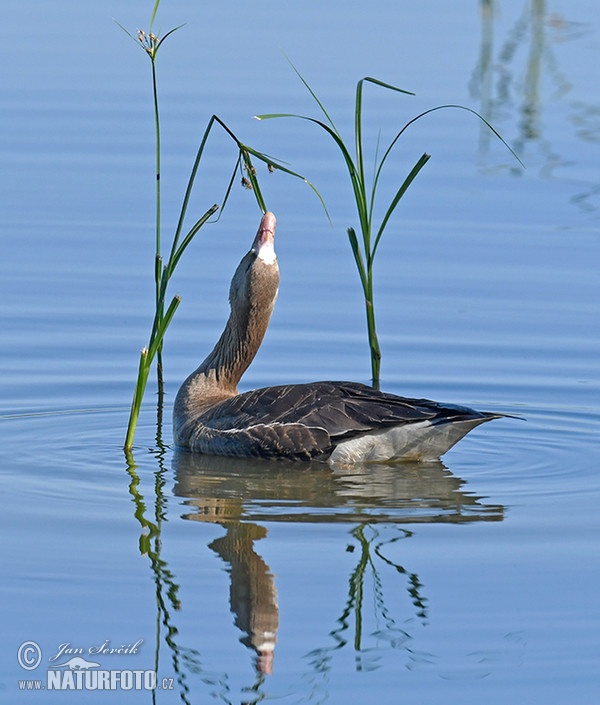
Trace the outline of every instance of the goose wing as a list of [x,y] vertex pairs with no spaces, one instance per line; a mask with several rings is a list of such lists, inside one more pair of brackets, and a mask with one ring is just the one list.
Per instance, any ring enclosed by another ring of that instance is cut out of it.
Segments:
[[199,419],[202,435],[211,439],[212,449],[198,447],[198,442],[193,443],[197,450],[237,455],[284,456],[302,458],[327,457],[340,442],[386,428],[423,421],[449,420],[453,417],[464,418],[478,412],[460,407],[445,406],[422,399],[410,399],[379,391],[365,385],[349,382],[317,382],[305,384],[275,386],[250,391],[225,400],[213,406]]

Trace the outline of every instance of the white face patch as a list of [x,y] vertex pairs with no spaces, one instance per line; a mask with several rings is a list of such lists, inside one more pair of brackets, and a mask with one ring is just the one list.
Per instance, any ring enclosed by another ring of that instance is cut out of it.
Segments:
[[274,264],[276,260],[276,254],[274,248],[272,239],[262,243],[258,248],[254,247],[253,246],[253,250],[256,254],[258,258],[262,260],[266,264]]

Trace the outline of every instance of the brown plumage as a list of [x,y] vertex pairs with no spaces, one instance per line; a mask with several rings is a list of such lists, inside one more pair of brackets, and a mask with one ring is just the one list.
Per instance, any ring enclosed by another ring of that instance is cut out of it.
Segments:
[[244,256],[233,277],[230,289],[231,312],[224,331],[212,352],[180,388],[174,404],[174,435],[176,443],[193,451],[215,455],[299,459],[318,459],[336,463],[401,459],[419,459],[438,458],[474,427],[502,414],[478,412],[468,408],[442,404],[424,399],[411,399],[375,390],[368,386],[351,382],[319,382],[268,387],[238,394],[237,384],[257,353],[267,329],[277,295],[279,283],[279,270],[274,252],[275,216],[267,212],[263,217],[251,250]]

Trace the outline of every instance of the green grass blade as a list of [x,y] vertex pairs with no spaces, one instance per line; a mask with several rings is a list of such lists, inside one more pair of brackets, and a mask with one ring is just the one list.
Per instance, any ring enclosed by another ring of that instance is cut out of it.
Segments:
[[372,77],[365,77],[361,80],[366,81],[385,88],[408,95],[414,96],[415,93],[397,87],[393,85]]
[[260,120],[287,118],[294,118],[310,122],[319,126],[332,138],[340,150],[344,159],[351,181],[353,190],[359,211],[366,213],[366,200],[355,164],[344,142],[337,132],[328,125],[320,120],[311,117],[298,114],[277,113],[275,114],[263,114],[254,117]]
[[241,167],[241,158],[239,154],[237,159],[230,179],[223,198],[222,203],[219,214],[214,222],[218,222],[228,202],[229,197],[232,191],[238,172]]
[[160,284],[158,289],[156,307],[151,329],[150,340],[147,348],[151,349],[158,334],[162,326],[162,322],[164,318],[164,304],[166,297],[166,293],[169,280],[169,276],[167,276],[166,267],[164,267],[161,276]]
[[372,258],[374,258],[377,248],[386,226],[390,218],[402,197],[413,181],[421,170],[430,159],[430,155],[425,153],[421,156],[408,175],[401,186],[396,193],[389,206],[381,223],[374,242],[372,253]]
[[354,258],[356,263],[364,294],[367,295],[368,289],[368,285],[367,274],[362,253],[361,252],[358,239],[355,230],[351,227],[347,228],[347,232]]
[[444,104],[446,105],[437,106],[421,113],[407,123],[400,134],[413,123],[428,114],[439,110],[448,109],[459,109],[470,113],[474,115],[485,124],[502,143],[506,147],[524,169],[525,166],[519,157],[494,127],[490,123],[488,120],[475,110],[463,105],[455,104]]
[[301,114],[285,113],[268,113],[253,116],[258,120],[263,120],[283,118],[295,118],[308,120],[312,120],[319,123],[315,118],[311,118],[307,116]]
[[[366,185],[364,171],[363,140],[362,139],[362,104],[363,84],[366,82],[407,95],[414,95],[414,93],[405,90],[393,85],[372,77],[368,76],[362,78],[357,84],[356,90],[355,107],[355,136],[357,167],[360,180],[363,186],[363,190],[366,195]],[[364,218],[365,224],[364,228],[367,250],[370,251],[370,228],[369,224],[372,220],[377,184],[377,159],[379,148],[379,137],[377,143],[377,149],[374,162],[374,177],[371,195],[369,211]]]
[[363,83],[368,82],[378,86],[404,94],[413,96],[416,94],[397,87],[393,85],[372,77],[365,77],[357,82],[355,104],[355,138],[356,144],[357,166],[361,180],[364,184],[364,170],[363,153],[362,130],[362,103]]
[[197,173],[206,144],[214,123],[218,118],[214,114],[210,119],[204,132],[198,149],[196,155],[186,188],[172,244],[169,260],[173,258],[178,246],[190,199]]
[[372,183],[370,201],[369,212],[368,216],[370,222],[372,222],[374,209],[375,205],[377,185],[378,162],[381,140],[381,128],[378,133],[373,161],[373,173],[371,181]]
[[365,189],[364,168],[364,164],[362,138],[362,93],[363,81],[362,79],[358,81],[356,88],[355,103],[355,140],[356,164],[359,181],[364,194]]
[[148,349],[148,358],[151,363],[162,342],[167,329],[174,315],[176,310],[181,302],[181,296],[175,296],[166,310],[162,319],[161,324],[154,337],[151,344]]
[[206,222],[219,210],[219,204],[215,204],[204,213],[204,214],[192,227],[182,241],[169,264],[167,272],[167,276],[170,277],[184,252],[195,236]]
[[390,144],[383,157],[379,167],[380,171],[387,157],[398,140],[402,135],[413,123],[429,114],[440,110],[451,109],[456,109],[465,111],[474,115],[485,124],[510,152],[524,169],[525,166],[519,157],[493,126],[480,114],[476,111],[468,107],[457,104],[444,104],[427,110],[421,113],[410,120],[404,126],[396,135]]
[[256,175],[256,171],[252,163],[249,152],[245,149],[240,150],[241,155],[249,182],[260,209],[263,214],[267,212],[267,208]]
[[286,57],[292,68],[309,92],[315,101],[329,123],[334,132],[339,135],[339,133],[327,111],[311,87],[299,71],[294,65],[288,57]]
[[153,24],[160,4],[161,0],[156,0],[151,16],[150,25],[150,29],[152,29]]
[[139,42],[137,38],[132,34],[120,23],[114,18],[113,19],[113,20],[134,42],[139,45]]
[[148,379],[151,361],[148,356],[148,349],[144,348],[141,352],[135,389],[134,391],[126,436],[124,447],[125,451],[131,451],[141,408],[141,405]]
[[329,221],[331,222],[331,218],[324,199],[314,184],[301,174],[287,167],[279,160],[273,158],[263,153],[258,152],[244,144],[244,150],[256,157],[269,166],[274,167],[277,171],[281,171],[302,181],[312,190],[319,200]]
[[[159,291],[163,269],[163,261],[161,256],[158,252],[155,255],[154,278],[156,286],[156,295],[157,299],[158,299]],[[158,306],[158,300],[157,301]]]
[[187,23],[182,23],[182,24],[175,27],[168,31],[164,36],[160,38],[156,46],[155,55],[158,50],[167,37],[174,33],[176,31],[182,28]]

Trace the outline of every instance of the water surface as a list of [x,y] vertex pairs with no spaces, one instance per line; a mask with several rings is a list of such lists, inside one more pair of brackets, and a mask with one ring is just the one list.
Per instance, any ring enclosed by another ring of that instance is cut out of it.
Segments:
[[[249,118],[256,113],[279,111],[318,113],[280,51],[291,57],[324,100],[340,129],[350,136],[354,86],[361,76],[372,75],[418,93],[414,99],[369,88],[366,94],[367,141],[372,148],[423,109],[457,102],[481,111],[517,151],[526,169],[473,116],[458,110],[439,111],[409,129],[390,163],[390,177],[401,178],[425,150],[433,157],[410,189],[380,248],[376,297],[385,389],[523,416],[495,421],[475,431],[437,463],[344,469],[200,458],[171,448],[170,408],[179,383],[212,346],[225,322],[230,275],[252,241],[259,215],[250,193],[237,188],[220,222],[203,231],[182,263],[173,286],[184,297],[165,344],[165,422],[157,429],[154,385],[149,390],[130,462],[121,453],[137,362],[152,316],[153,216],[153,140],[148,59],[112,22],[112,16],[133,31],[148,21],[152,2],[85,4],[64,0],[59,6],[35,1],[7,9],[2,86],[1,128],[3,273],[0,412],[4,578],[0,583],[3,627],[0,686],[10,702],[203,702],[397,702],[400,697],[431,703],[597,702],[599,641],[598,468],[600,321],[598,158],[600,100],[594,74],[600,51],[598,22],[585,2],[484,2],[440,9],[438,2],[357,4],[303,3],[292,8],[269,2],[212,7],[183,2],[161,8],[160,30],[187,22],[163,47],[159,59],[163,124],[163,226],[168,238],[200,135],[215,111],[250,144],[286,160],[315,183],[327,201],[332,225],[309,188],[280,174],[259,173],[269,206],[278,216],[277,245],[282,278],[279,300],[264,346],[243,380],[243,388],[330,378],[368,381],[369,363],[358,282],[344,233],[355,217],[339,157],[319,131],[292,121],[261,124]],[[33,694],[19,691],[19,681],[45,679],[53,656],[77,648],[105,669],[156,669],[161,690]],[[236,154],[225,137],[216,137],[192,209],[199,214],[221,197]],[[41,646],[42,662],[31,672],[19,666],[16,651],[28,640]],[[136,654],[92,654],[103,644],[127,647],[143,640]]]

